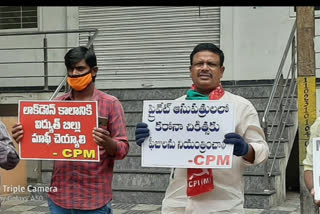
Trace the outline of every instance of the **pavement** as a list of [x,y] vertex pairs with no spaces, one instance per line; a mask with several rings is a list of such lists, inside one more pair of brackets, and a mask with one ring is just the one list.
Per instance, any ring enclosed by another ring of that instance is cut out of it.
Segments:
[[[47,201],[40,198],[33,198],[27,195],[15,196],[9,195],[5,196],[1,195],[0,198],[2,203],[1,204],[0,213],[3,214],[50,214],[48,207]],[[245,209],[246,214],[300,214],[300,197],[298,192],[287,192],[287,196],[285,202],[279,206],[268,209]],[[113,208],[114,214],[160,214],[161,205],[144,204],[136,204],[116,203],[114,202],[112,206]]]

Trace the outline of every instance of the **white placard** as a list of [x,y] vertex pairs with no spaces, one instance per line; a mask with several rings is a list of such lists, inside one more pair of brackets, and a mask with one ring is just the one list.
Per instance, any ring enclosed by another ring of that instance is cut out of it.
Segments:
[[315,196],[315,200],[320,200],[320,138],[314,138],[312,139],[313,147],[313,177]]
[[183,101],[171,100],[159,100],[155,101],[144,101],[143,106],[143,122],[147,123],[150,130],[150,136],[146,139],[142,145],[142,166],[147,167],[167,167],[190,168],[231,168],[232,164],[233,145],[227,145],[223,142],[225,134],[235,130],[235,108],[233,103],[209,100],[187,100]]

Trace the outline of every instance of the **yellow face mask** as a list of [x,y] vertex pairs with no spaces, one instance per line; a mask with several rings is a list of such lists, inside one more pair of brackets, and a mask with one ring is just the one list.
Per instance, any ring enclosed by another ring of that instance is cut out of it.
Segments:
[[68,76],[67,81],[68,83],[72,88],[73,89],[77,91],[81,91],[87,87],[92,81],[91,69],[89,72],[79,75],[72,76]]

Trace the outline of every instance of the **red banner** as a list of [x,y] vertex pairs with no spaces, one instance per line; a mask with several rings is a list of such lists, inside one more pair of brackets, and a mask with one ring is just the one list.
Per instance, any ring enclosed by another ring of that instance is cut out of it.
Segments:
[[19,101],[19,120],[23,127],[24,133],[19,145],[19,152],[21,159],[46,160],[60,160],[83,161],[100,161],[99,148],[93,139],[92,131],[94,127],[98,127],[97,116],[97,101]]

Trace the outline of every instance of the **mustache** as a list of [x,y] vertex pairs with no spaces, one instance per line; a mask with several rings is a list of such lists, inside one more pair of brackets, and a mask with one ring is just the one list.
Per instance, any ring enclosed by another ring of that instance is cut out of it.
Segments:
[[200,77],[202,75],[210,76],[212,79],[213,75],[213,74],[209,72],[199,72],[197,76]]

